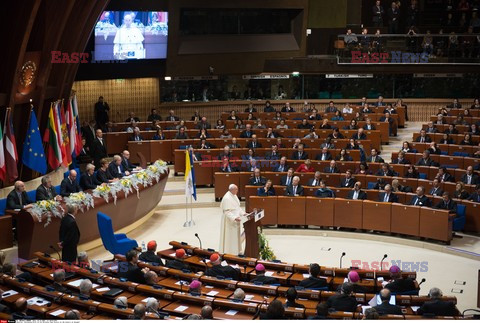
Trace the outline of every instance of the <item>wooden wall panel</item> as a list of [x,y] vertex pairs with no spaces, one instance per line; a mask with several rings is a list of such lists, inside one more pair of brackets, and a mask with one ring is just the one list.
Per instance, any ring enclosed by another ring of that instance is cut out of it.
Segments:
[[140,78],[136,79],[123,79],[90,81],[78,81],[73,84],[73,88],[77,93],[77,97],[81,121],[90,120],[94,118],[94,105],[98,100],[98,96],[103,96],[110,106],[110,119],[115,122],[124,121],[127,117],[129,112],[132,111],[144,121],[152,108],[158,106],[160,102],[160,90],[158,78]]

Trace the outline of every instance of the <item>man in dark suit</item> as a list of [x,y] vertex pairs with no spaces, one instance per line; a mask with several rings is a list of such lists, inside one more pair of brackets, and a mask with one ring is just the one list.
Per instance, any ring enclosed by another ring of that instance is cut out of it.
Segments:
[[476,185],[480,183],[479,177],[477,174],[473,173],[473,166],[468,166],[464,175],[462,175],[461,180],[464,184],[471,185]]
[[86,144],[89,149],[89,154],[93,153],[92,152],[92,146],[96,135],[95,128],[95,122],[96,121],[92,120],[89,122],[85,122],[81,128],[82,136],[86,140]]
[[222,164],[221,168],[220,166],[220,171],[224,173],[239,172],[240,170],[239,168],[234,165],[236,164],[232,164],[228,158],[224,158]]
[[244,131],[241,132],[240,137],[241,138],[251,138],[254,133],[251,128],[251,124],[247,124]]
[[166,117],[165,121],[178,121],[180,120],[178,116],[175,116],[174,110],[170,110],[169,113],[170,114]]
[[167,260],[165,265],[167,267],[179,270],[185,270],[190,271],[190,267],[182,261],[184,259],[186,254],[184,249],[180,248],[181,249],[176,249],[175,254],[175,259],[171,259]]
[[308,159],[308,155],[304,150],[304,146],[303,144],[299,144],[297,150],[298,151],[293,152],[292,157],[293,160],[304,160]]
[[359,128],[357,131],[357,133],[353,134],[351,138],[355,140],[366,140],[367,138],[366,133],[365,135],[364,130],[363,128]]
[[394,164],[401,164],[405,165],[406,164],[410,164],[410,161],[405,158],[405,153],[402,151],[401,150],[398,154],[398,156],[395,160],[394,158],[391,163]]
[[306,278],[299,283],[299,286],[304,288],[307,289],[318,289],[328,287],[326,279],[319,277],[320,273],[320,266],[316,263],[311,263],[309,269],[310,277]]
[[65,270],[61,269],[58,269],[53,272],[53,284],[46,286],[48,291],[48,289],[52,289],[58,292],[70,294],[72,293],[67,288],[62,285],[65,280]]
[[347,197],[347,199],[358,200],[366,200],[367,198],[367,194],[361,188],[361,182],[357,181],[354,186],[353,190],[349,191]]
[[260,148],[262,148],[262,144],[259,142],[258,141],[257,136],[256,134],[252,134],[251,139],[247,144],[247,148],[255,149]]
[[281,112],[287,112],[285,113],[295,112],[295,109],[292,107],[291,107],[289,102],[286,102],[284,107],[281,108]]
[[370,118],[366,118],[366,123],[364,127],[363,126],[364,130],[376,130],[376,127],[371,123],[371,119]]
[[224,279],[228,278],[229,279],[238,280],[240,276],[240,270],[228,265],[224,266],[221,264],[222,260],[219,254],[215,253],[213,253],[210,257],[210,262],[212,266],[205,271],[205,275],[213,277],[221,277]]
[[395,176],[395,174],[393,170],[391,170],[389,165],[387,164],[389,163],[383,163],[381,167],[382,168],[378,170],[376,174],[378,176],[387,176],[392,177],[390,176]]
[[109,119],[108,113],[110,109],[108,103],[104,101],[104,100],[103,96],[100,96],[97,103],[95,105],[95,120],[98,128],[103,130],[105,126]]
[[153,240],[148,242],[147,246],[147,250],[139,255],[139,260],[142,261],[150,263],[157,266],[164,266],[163,262],[160,256],[159,256],[155,253],[157,248],[157,244],[155,240]]
[[271,180],[267,180],[264,186],[257,189],[257,196],[275,196],[276,194],[275,190],[273,187],[272,182]]
[[27,300],[25,297],[21,297],[16,300],[14,304],[15,312],[12,313],[12,320],[33,320],[37,318],[35,317],[27,314],[27,310],[28,306]]
[[125,171],[131,172],[135,169],[137,169],[137,167],[130,162],[129,157],[130,159],[130,154],[128,150],[124,150],[122,153],[122,166]]
[[443,295],[442,291],[438,288],[432,288],[429,292],[429,296],[431,300],[426,302],[417,310],[417,314],[421,315],[425,315],[427,314],[435,316],[456,316],[460,314],[454,303],[451,301],[444,301],[441,299]]
[[133,282],[139,284],[145,284],[145,274],[150,269],[146,268],[141,269],[138,265],[138,254],[136,250],[132,249],[125,253],[126,262],[120,262],[118,265],[118,277],[127,279],[128,281]]
[[429,195],[436,196],[442,196],[443,192],[443,191],[440,186],[440,183],[438,178],[435,178],[432,183],[432,187],[430,191],[429,190]]
[[390,290],[392,293],[401,294],[407,292],[412,291],[416,289],[414,281],[410,278],[403,278],[401,274],[401,270],[398,266],[394,265],[389,268],[391,280],[386,284],[385,288]]
[[336,161],[335,160],[331,160],[330,163],[330,165],[324,168],[323,172],[326,173],[340,173],[340,172],[336,165]]
[[278,151],[278,147],[276,144],[272,144],[271,151],[267,152],[265,156],[265,159],[270,160],[277,160],[282,158],[280,157],[282,157]]
[[450,196],[449,192],[443,192],[442,197],[442,201],[438,202],[435,208],[439,209],[448,210],[452,212],[456,212],[457,204],[457,203],[450,198]]
[[132,111],[130,112],[129,113],[127,119],[125,121],[126,123],[139,122],[140,122],[140,119],[137,117],[136,117],[134,112]]
[[402,315],[402,311],[400,307],[399,306],[390,304],[391,293],[390,290],[386,289],[382,289],[379,295],[382,303],[381,304],[374,307],[380,315],[387,315],[389,314]]
[[476,184],[478,185],[475,188],[475,192],[472,193],[468,199],[469,200],[475,202],[480,203],[480,184]]
[[347,188],[353,188],[355,184],[356,180],[352,175],[352,171],[349,169],[348,169],[345,174],[345,177],[341,179],[340,186],[340,187]]
[[301,179],[297,176],[294,176],[292,180],[292,184],[288,185],[286,188],[285,195],[288,196],[302,196],[304,195],[304,191],[303,187],[299,184],[300,180]]
[[226,157],[226,159],[230,159],[232,157],[232,153],[229,146],[225,144],[223,152],[218,155],[218,160],[222,160],[223,161]]
[[125,176],[130,174],[129,172],[124,170],[122,166],[122,160],[120,156],[119,155],[115,155],[112,161],[109,165],[107,171],[110,175],[113,178],[117,178],[119,179]]
[[455,98],[451,104],[447,105],[447,109],[462,109],[462,105],[459,102],[457,98]]
[[299,303],[296,302],[298,295],[297,291],[296,291],[295,287],[291,287],[287,290],[286,297],[286,302],[284,305],[285,308],[305,308],[305,306],[303,304]]
[[7,198],[6,209],[8,210],[23,209],[27,209],[32,207],[32,202],[29,198],[25,190],[25,186],[24,182],[20,181],[16,181],[14,184],[14,189],[8,194]]
[[96,137],[93,142],[91,150],[92,156],[94,159],[94,163],[96,168],[100,168],[100,160],[104,158],[108,157],[106,147],[106,145],[103,138],[103,134],[102,130],[98,129],[96,131]]
[[151,108],[151,114],[147,117],[147,121],[161,121],[162,119],[162,117],[157,113],[157,109],[153,108],[152,110]]
[[415,140],[416,142],[425,143],[430,143],[432,141],[430,136],[426,134],[426,132],[423,128],[421,131],[420,129],[420,134]]
[[425,150],[422,155],[422,158],[417,162],[417,166],[435,166],[436,163],[430,158],[430,151],[426,150]]
[[340,293],[332,296],[327,299],[327,304],[329,308],[338,311],[355,312],[357,308],[358,303],[356,299],[353,295],[353,288],[352,284],[347,282],[342,284]]
[[400,11],[395,2],[392,2],[391,6],[387,11],[387,15],[389,24],[388,33],[391,34],[396,34],[400,31],[399,30]]
[[438,178],[441,183],[448,182],[455,182],[455,178],[450,174],[448,172],[446,168],[447,167],[441,167],[440,166],[439,171],[436,176],[436,178]]
[[257,112],[257,109],[252,106],[254,105],[250,102],[249,101],[248,106],[249,107],[245,108],[244,112],[250,113],[254,113]]
[[398,196],[392,192],[392,188],[390,184],[386,184],[384,190],[386,191],[379,194],[379,198],[378,201],[381,202],[385,202],[398,203]]
[[203,116],[200,121],[199,121],[195,127],[195,128],[200,130],[203,129],[211,129],[211,125],[210,124],[205,116]]
[[293,168],[289,168],[287,172],[287,175],[282,176],[282,177],[280,180],[280,185],[284,186],[288,186],[293,182],[293,178],[294,170]]
[[278,163],[278,164],[274,169],[275,172],[284,172],[288,171],[289,167],[287,164],[287,158],[285,157],[281,157],[279,162]]
[[324,147],[323,149],[322,147],[322,152],[315,157],[315,160],[322,160],[320,161],[332,160],[332,157],[329,151],[328,152],[328,148]]
[[67,197],[72,193],[77,193],[81,191],[82,190],[79,184],[76,179],[77,177],[77,172],[73,169],[69,171],[69,173],[68,177],[64,179],[61,183],[60,191],[60,195],[63,197]]
[[275,285],[279,284],[278,280],[275,278],[264,275],[266,271],[264,265],[258,263],[255,267],[255,271],[256,275],[250,282],[255,284],[268,285]]
[[321,173],[320,171],[316,171],[313,178],[310,178],[307,183],[307,186],[319,186],[321,181]]
[[384,9],[381,4],[381,0],[377,0],[375,4],[376,5],[372,7],[372,18],[373,26],[376,27],[383,27],[383,21]]
[[62,261],[68,261],[74,263],[77,259],[77,246],[79,242],[80,238],[80,232],[78,227],[76,221],[75,217],[77,213],[77,208],[72,205],[67,205],[67,214],[64,215],[61,221],[59,233],[59,238],[58,247],[62,249]]
[[143,138],[140,133],[140,129],[137,127],[135,127],[133,133],[133,134],[129,139],[129,141],[133,141],[138,142],[143,141]]
[[57,193],[52,185],[52,183],[51,179],[49,175],[47,175],[41,178],[41,185],[37,187],[36,194],[36,201],[47,200],[51,200],[57,198],[58,194]]
[[383,157],[382,159],[378,154],[378,151],[374,148],[372,148],[371,151],[371,155],[366,158],[366,162],[384,163]]
[[261,173],[259,168],[255,168],[253,176],[249,179],[249,185],[260,186],[264,186],[266,182],[266,178],[261,176]]
[[431,202],[429,198],[425,195],[424,194],[425,190],[423,186],[419,186],[416,190],[416,196],[413,196],[409,204],[410,205],[425,206],[429,207],[431,206]]

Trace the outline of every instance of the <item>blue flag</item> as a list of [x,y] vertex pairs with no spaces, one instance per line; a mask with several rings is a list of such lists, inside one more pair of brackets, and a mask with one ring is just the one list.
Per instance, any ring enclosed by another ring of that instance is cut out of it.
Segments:
[[22,162],[28,167],[44,175],[47,171],[47,164],[44,149],[42,144],[42,140],[36,116],[32,109],[27,135],[23,145]]

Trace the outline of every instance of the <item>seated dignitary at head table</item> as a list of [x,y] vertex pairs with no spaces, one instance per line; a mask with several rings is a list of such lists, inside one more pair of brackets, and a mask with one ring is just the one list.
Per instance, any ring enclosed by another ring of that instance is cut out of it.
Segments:
[[70,194],[75,193],[82,191],[82,190],[79,184],[76,179],[77,177],[77,172],[74,170],[70,170],[69,173],[68,177],[64,179],[61,183],[60,195],[63,197],[68,197]]
[[162,260],[161,257],[156,254],[157,244],[155,240],[154,240],[147,242],[147,250],[139,255],[139,260],[142,261],[150,263],[157,266],[162,266],[164,265]]
[[286,187],[285,194],[287,196],[303,196],[304,194],[304,189],[300,184],[300,177],[296,176],[294,176],[292,180],[292,183]]
[[359,200],[363,200],[367,199],[367,195],[366,192],[361,189],[362,184],[360,183],[362,182],[357,181],[354,186],[354,188],[350,191],[348,192],[347,199]]
[[82,279],[79,286],[79,293],[80,294],[76,295],[82,299],[90,299],[91,292],[93,288],[93,283],[88,279]]
[[229,279],[238,280],[240,276],[240,270],[228,265],[222,265],[222,260],[219,254],[213,253],[210,257],[210,262],[212,266],[205,271],[205,275],[215,277],[221,277],[224,279],[228,278]]
[[390,304],[391,292],[387,289],[385,288],[381,290],[379,295],[382,303],[381,304],[374,307],[377,312],[381,315],[395,314],[396,315],[402,315],[402,311],[400,307],[399,306]]
[[253,176],[249,179],[249,185],[260,186],[264,186],[266,182],[266,178],[261,176],[261,172],[259,168],[255,168]]
[[96,188],[97,186],[102,184],[103,183],[99,181],[94,174],[95,170],[95,166],[92,164],[87,164],[86,167],[85,172],[81,175],[80,180],[80,185],[83,190],[92,190]]
[[304,308],[306,307],[302,304],[296,302],[298,294],[296,289],[294,288],[296,287],[291,287],[287,290],[286,297],[286,302],[284,305],[285,308],[291,307],[296,308]]
[[55,189],[52,184],[52,181],[49,175],[47,175],[41,178],[41,185],[39,185],[36,191],[36,201],[49,200],[55,199],[60,201],[61,197],[62,196],[59,196],[55,190]]
[[315,192],[315,196],[317,197],[324,198],[334,198],[335,196],[335,192],[326,186],[326,184],[324,180],[323,179],[320,183],[320,188]]
[[424,194],[425,192],[425,190],[423,186],[419,186],[416,190],[416,195],[411,198],[409,205],[425,206],[429,207],[431,206],[431,202],[429,198]]
[[332,309],[336,311],[355,312],[357,307],[358,302],[353,294],[353,285],[348,282],[342,284],[339,293],[328,298],[327,302],[329,309]]
[[380,193],[379,195],[379,199],[377,199],[381,202],[385,202],[398,203],[398,196],[394,193],[392,191],[392,187],[390,184],[386,184],[384,188],[385,191]]
[[186,270],[190,271],[190,270],[189,266],[184,263],[183,260],[184,259],[186,254],[184,249],[180,248],[182,249],[177,249],[175,252],[175,259],[171,259],[167,260],[165,265],[170,268],[181,270]]
[[439,209],[448,210],[452,212],[456,212],[457,207],[457,203],[450,198],[450,193],[446,191],[447,192],[443,192],[442,196],[442,200],[438,202],[435,206],[435,208]]
[[112,162],[110,163],[108,167],[107,172],[109,172],[111,177],[119,179],[125,176],[131,174],[123,168],[121,156],[118,155],[114,155]]
[[124,150],[122,153],[121,160],[122,158],[122,166],[125,172],[131,172],[134,170],[139,170],[142,168],[132,164],[130,161],[130,153],[128,150]]
[[108,171],[108,167],[109,163],[106,159],[102,159],[100,162],[100,167],[97,171],[97,175],[96,176],[98,181],[102,183],[109,183],[119,180],[117,179],[112,177]]
[[389,271],[390,273],[390,280],[383,282],[385,288],[389,289],[392,293],[401,294],[404,292],[408,292],[412,291],[416,289],[414,281],[410,278],[404,278],[401,274],[401,269],[395,265],[390,267]]
[[312,263],[309,268],[309,272],[310,276],[306,278],[299,283],[299,286],[304,288],[307,289],[318,289],[328,287],[326,279],[319,277],[320,273],[320,266],[316,263]]
[[259,187],[257,190],[257,196],[275,196],[276,194],[276,193],[271,180],[267,180],[267,181],[263,187]]
[[279,283],[277,279],[273,277],[267,276],[266,275],[266,270],[263,264],[258,264],[255,266],[255,270],[256,276],[252,279],[250,281],[251,283],[263,285],[278,285]]
[[7,198],[7,202],[6,209],[10,210],[23,209],[27,209],[32,207],[32,201],[30,201],[26,192],[24,182],[20,181],[16,181],[14,185],[14,189],[8,194]]
[[428,295],[431,301],[424,302],[422,306],[417,310],[417,314],[423,315],[446,316],[455,316],[460,314],[453,301],[442,301],[443,292],[438,288],[433,287],[435,288],[431,288]]
[[126,258],[126,262],[120,262],[118,266],[118,277],[127,279],[128,281],[140,284],[145,284],[145,273],[149,271],[147,267],[143,268],[138,267],[138,254],[136,250],[132,249],[127,252],[125,256]]

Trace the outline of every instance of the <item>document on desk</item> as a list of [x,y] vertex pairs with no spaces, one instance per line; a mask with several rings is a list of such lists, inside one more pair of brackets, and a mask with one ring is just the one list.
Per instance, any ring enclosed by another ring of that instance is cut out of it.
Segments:
[[274,273],[273,271],[266,271],[265,274],[265,276],[270,277],[272,277]]
[[33,297],[27,300],[27,304],[30,305],[44,306],[50,303],[49,301],[43,298],[39,297]]
[[97,292],[106,292],[110,290],[110,288],[108,287],[104,287],[96,289]]
[[227,315],[233,316],[237,314],[239,312],[235,310],[230,310],[225,313]]
[[219,293],[216,291],[211,291],[209,292],[205,295],[211,296],[215,296]]
[[61,309],[60,309],[58,310],[57,310],[53,312],[50,313],[50,315],[57,316],[61,315],[65,313],[66,313],[66,311]]
[[[72,281],[67,284],[71,286],[73,287],[77,287],[78,288],[83,280],[84,279],[77,279],[79,280]],[[93,283],[92,285],[93,290],[94,289],[100,285]]]
[[187,308],[188,310],[188,306],[185,306],[181,305],[174,309],[174,311],[182,312],[186,310]]
[[2,293],[2,298],[4,298],[18,294],[18,292],[14,290],[9,290]]
[[310,274],[303,273],[303,278],[307,279],[308,278],[310,277]]

